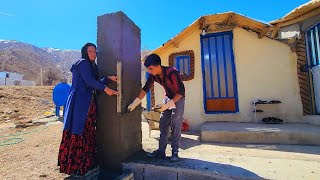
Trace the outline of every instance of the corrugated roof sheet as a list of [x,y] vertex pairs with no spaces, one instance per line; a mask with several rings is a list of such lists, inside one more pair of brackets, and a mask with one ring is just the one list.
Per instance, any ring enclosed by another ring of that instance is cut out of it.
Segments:
[[312,0],[306,3],[301,5],[290,12],[283,17],[277,20],[271,22],[269,23],[273,25],[277,24],[293,19],[298,17],[319,7],[320,7],[320,0]]

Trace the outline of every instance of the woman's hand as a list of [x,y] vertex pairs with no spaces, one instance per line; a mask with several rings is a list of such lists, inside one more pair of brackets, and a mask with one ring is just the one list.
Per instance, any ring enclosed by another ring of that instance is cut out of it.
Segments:
[[108,94],[110,96],[115,95],[117,95],[120,94],[116,91],[107,87],[104,89],[104,93],[105,91],[107,95]]
[[109,79],[115,82],[118,82],[117,76],[108,76],[108,80]]

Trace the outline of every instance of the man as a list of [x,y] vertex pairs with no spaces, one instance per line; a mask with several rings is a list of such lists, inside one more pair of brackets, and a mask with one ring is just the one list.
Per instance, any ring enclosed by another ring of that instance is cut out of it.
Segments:
[[185,88],[183,83],[180,77],[179,71],[173,67],[169,67],[161,66],[161,60],[159,56],[155,54],[151,54],[145,60],[144,64],[150,74],[145,85],[140,92],[137,98],[128,106],[128,110],[131,111],[137,106],[141,103],[141,101],[149,90],[154,84],[155,81],[164,87],[166,94],[165,103],[158,106],[160,113],[161,111],[160,126],[160,133],[159,148],[151,153],[147,153],[148,157],[155,158],[165,158],[165,152],[167,144],[168,135],[168,131],[171,123],[172,129],[172,144],[171,142],[172,152],[171,161],[179,161],[178,151],[180,143],[182,125],[183,121],[184,108],[185,104]]

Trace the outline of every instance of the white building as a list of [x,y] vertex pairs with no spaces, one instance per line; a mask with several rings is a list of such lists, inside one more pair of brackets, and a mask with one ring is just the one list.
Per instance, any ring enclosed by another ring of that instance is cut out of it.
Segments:
[[0,86],[35,86],[35,81],[23,80],[23,75],[18,73],[10,72],[0,72]]

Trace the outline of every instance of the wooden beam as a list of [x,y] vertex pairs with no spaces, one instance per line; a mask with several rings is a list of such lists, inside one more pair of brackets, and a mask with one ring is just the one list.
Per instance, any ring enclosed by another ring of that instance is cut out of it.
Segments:
[[179,42],[176,41],[178,40],[172,39],[171,42],[174,47],[177,48],[179,47]]
[[204,17],[201,17],[199,20],[199,22],[200,26],[199,24],[199,29],[203,30],[204,29],[206,25],[206,21]]
[[265,27],[264,27],[258,35],[259,40],[260,39],[263,38],[270,29],[270,28],[271,27],[267,26]]
[[273,38],[273,39],[277,36],[280,29],[279,27],[274,27],[272,31],[271,38]]
[[226,23],[229,27],[233,22],[234,13],[230,13]]
[[205,16],[205,19],[207,24],[210,23],[219,23],[224,22],[225,24],[225,20],[228,18],[229,14],[230,13],[222,13],[224,14],[219,14],[211,16],[209,15],[210,16]]
[[218,32],[230,31],[234,29],[235,29],[236,26],[234,25],[229,25],[231,26],[224,25],[210,24],[210,25],[207,30],[207,33]]
[[282,22],[277,23],[278,28],[279,27],[282,27],[294,24],[300,22],[304,20],[315,16],[320,14],[320,7],[318,8],[317,8],[313,10],[299,16],[289,20]]
[[207,26],[209,27],[205,30],[208,31],[206,32],[213,31],[218,28],[219,25],[215,24],[211,24]]

